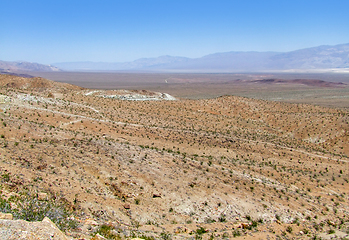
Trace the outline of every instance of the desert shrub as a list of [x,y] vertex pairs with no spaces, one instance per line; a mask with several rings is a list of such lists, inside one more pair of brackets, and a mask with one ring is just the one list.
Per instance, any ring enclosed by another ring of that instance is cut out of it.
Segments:
[[3,181],[8,182],[10,181],[10,175],[8,173],[4,173],[2,176]]
[[144,235],[138,236],[138,238],[148,240],[154,240],[156,239],[152,236],[147,236],[143,234]]
[[226,216],[223,214],[222,213],[218,219],[219,222],[226,222]]
[[160,234],[161,238],[162,239],[167,240],[171,239],[171,234],[166,232],[163,232]]
[[206,218],[205,221],[207,223],[212,223],[216,222],[214,219],[210,218]]
[[43,220],[43,218],[47,217],[55,223],[60,229],[64,231],[69,229],[73,229],[77,227],[77,222],[69,218],[72,212],[68,210],[67,206],[63,204],[54,202],[53,200],[47,201],[41,201],[34,197],[28,197],[25,201],[21,202],[21,208],[19,212],[18,210],[17,217],[15,213],[14,217],[28,221],[39,221]]
[[275,217],[279,222],[281,219],[280,215],[276,214]]
[[[9,213],[13,215],[14,219],[22,219],[28,221],[42,221],[47,216],[51,221],[55,223],[60,230],[65,231],[69,229],[75,229],[77,226],[77,221],[70,218],[72,211],[70,211],[67,205],[50,200],[44,201],[38,200],[36,196],[28,195],[21,195],[17,197],[10,197],[8,200],[0,198],[0,212]],[[19,207],[11,209],[11,202],[15,203]]]
[[226,232],[221,236],[226,239],[227,238],[229,238],[229,234]]
[[100,235],[108,239],[119,239],[120,237],[112,232],[113,229],[114,231],[114,227],[109,225],[104,224],[100,226],[99,226],[97,230],[98,231],[95,231],[93,235],[99,234]]
[[201,235],[207,232],[203,227],[201,227],[196,230],[196,234]]
[[8,202],[4,199],[0,198],[0,212],[7,213],[11,213],[12,211],[10,203]]
[[241,234],[239,230],[234,230],[232,234],[233,234],[233,237],[237,237],[241,236]]

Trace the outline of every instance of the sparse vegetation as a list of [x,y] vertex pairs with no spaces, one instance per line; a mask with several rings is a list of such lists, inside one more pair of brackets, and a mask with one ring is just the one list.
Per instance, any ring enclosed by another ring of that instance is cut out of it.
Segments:
[[[170,239],[173,235],[180,234],[187,237],[225,239],[249,234],[264,239],[266,233],[281,237],[307,236],[314,236],[332,231],[347,231],[348,179],[348,114],[347,110],[300,104],[291,104],[231,96],[196,100],[160,101],[126,101],[102,96],[116,94],[114,90],[101,90],[88,95],[92,90],[50,83],[59,86],[48,91],[41,89],[0,86],[0,93],[11,99],[6,106],[6,112],[1,112],[0,141],[1,147],[0,164],[1,197],[0,212],[11,212],[14,217],[34,221],[47,216],[66,232],[72,232],[81,238],[98,234],[110,239],[124,238],[133,236],[145,239]],[[82,232],[74,231],[78,224]]]
[[[72,212],[67,205],[55,201],[51,199],[47,200],[40,200],[35,196],[30,195],[26,194],[21,194],[15,197],[11,197],[8,199],[0,198],[0,212],[7,213],[11,213],[15,219],[22,219],[28,221],[42,221],[46,217],[50,218],[60,229],[64,231],[68,231],[76,228],[79,223],[75,220],[70,218]],[[17,208],[13,208],[13,204],[15,204]]]

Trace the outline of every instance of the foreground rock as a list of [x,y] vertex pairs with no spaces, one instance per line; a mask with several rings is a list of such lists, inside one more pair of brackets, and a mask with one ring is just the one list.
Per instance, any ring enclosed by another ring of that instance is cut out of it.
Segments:
[[16,220],[0,219],[0,240],[23,239],[29,240],[48,239],[55,239],[66,240],[70,239],[65,234],[61,232],[58,228],[49,218],[45,217],[42,221],[34,222],[29,222],[22,220]]

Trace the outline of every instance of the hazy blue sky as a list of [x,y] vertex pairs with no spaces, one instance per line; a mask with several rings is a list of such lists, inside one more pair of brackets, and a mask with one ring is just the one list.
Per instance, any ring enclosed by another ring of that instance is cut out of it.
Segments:
[[114,62],[129,61],[144,57],[155,57],[163,55],[198,57],[216,52],[239,51],[288,51],[320,45],[334,45],[349,42],[349,0],[217,0],[122,0],[44,0],[0,0],[1,11],[0,16],[0,60],[10,61],[21,60],[50,64],[55,62],[74,61],[109,61]]

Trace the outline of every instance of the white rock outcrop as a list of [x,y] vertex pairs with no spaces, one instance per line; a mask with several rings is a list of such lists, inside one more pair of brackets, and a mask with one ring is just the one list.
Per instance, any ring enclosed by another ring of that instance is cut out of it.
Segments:
[[60,230],[49,218],[45,217],[42,221],[34,222],[29,222],[22,220],[11,220],[13,215],[9,214],[1,214],[2,218],[0,221],[0,240],[21,240],[19,239],[27,240],[45,240],[49,239],[56,240],[72,240],[69,238],[62,232]]

